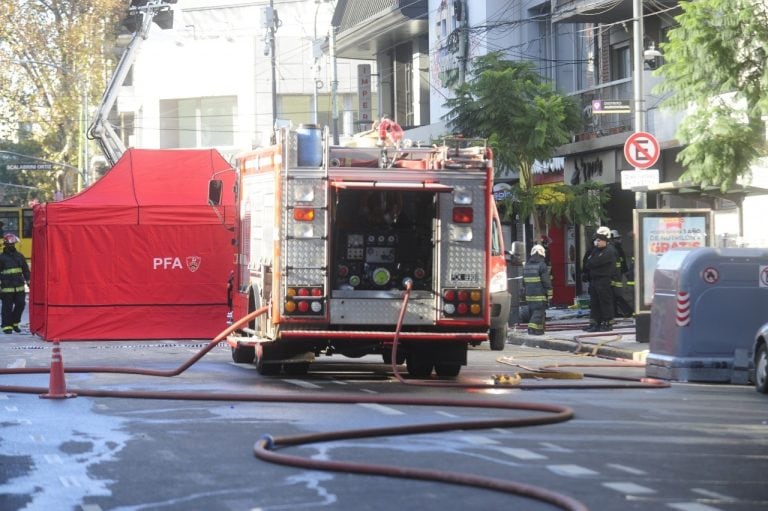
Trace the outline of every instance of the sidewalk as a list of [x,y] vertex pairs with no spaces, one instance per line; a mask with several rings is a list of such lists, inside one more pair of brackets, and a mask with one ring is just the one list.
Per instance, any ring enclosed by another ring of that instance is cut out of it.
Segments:
[[648,353],[649,344],[636,342],[635,327],[634,319],[617,319],[613,331],[608,332],[590,333],[581,330],[588,325],[589,315],[589,310],[549,308],[547,312],[547,321],[544,335],[527,335],[527,324],[518,324],[510,327],[507,343],[516,345],[579,353],[586,353],[605,357],[644,361]]

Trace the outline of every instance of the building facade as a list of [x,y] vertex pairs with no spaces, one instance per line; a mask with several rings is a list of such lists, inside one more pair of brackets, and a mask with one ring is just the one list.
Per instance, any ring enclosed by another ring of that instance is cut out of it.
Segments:
[[[357,132],[358,104],[357,62],[342,58],[333,59],[326,51],[333,4],[325,0],[276,0],[271,1],[219,0],[179,0],[174,6],[173,29],[166,30],[152,29],[140,49],[129,77],[121,88],[116,106],[111,118],[126,146],[148,148],[177,148],[216,147],[226,157],[268,142],[275,122],[296,125],[311,123],[331,126],[335,102],[339,133],[343,136]],[[277,13],[271,15],[270,2]],[[377,91],[374,86],[371,92],[376,97]]]

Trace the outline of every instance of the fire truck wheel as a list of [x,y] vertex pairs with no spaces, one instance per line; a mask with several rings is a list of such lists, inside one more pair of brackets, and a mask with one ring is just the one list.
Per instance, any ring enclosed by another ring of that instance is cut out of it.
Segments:
[[409,374],[414,377],[421,378],[425,378],[431,375],[433,367],[433,362],[422,356],[414,355],[409,355],[406,359],[406,366]]
[[306,375],[309,369],[310,363],[308,362],[300,362],[296,363],[283,363],[283,369],[286,375],[291,375],[295,376]]
[[508,327],[509,326],[505,325],[499,328],[491,328],[489,332],[489,336],[490,346],[491,350],[496,351],[500,351],[504,350],[507,341],[508,331]]
[[252,346],[247,346],[239,345],[231,349],[232,353],[232,358],[235,363],[253,363],[255,359],[255,348]]
[[282,363],[276,362],[265,362],[263,358],[257,359],[255,363],[258,374],[265,376],[274,376],[279,374],[282,368]]
[[454,378],[458,376],[460,372],[461,368],[461,364],[457,363],[439,362],[435,364],[435,371],[438,376],[442,378]]
[[[392,360],[392,351],[389,349],[385,349],[382,354],[382,359],[385,364],[391,364]],[[396,354],[396,364],[401,365],[406,362],[406,356],[403,350],[398,350]]]

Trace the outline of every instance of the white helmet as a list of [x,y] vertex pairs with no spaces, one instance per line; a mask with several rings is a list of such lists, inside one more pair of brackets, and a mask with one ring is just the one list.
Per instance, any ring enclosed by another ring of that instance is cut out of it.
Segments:
[[612,233],[610,229],[609,228],[605,226],[601,226],[596,230],[596,234],[599,235],[605,236],[609,238],[611,237]]
[[539,256],[545,257],[546,252],[543,246],[539,244],[534,244],[530,252],[531,257],[532,256],[536,254],[541,255]]

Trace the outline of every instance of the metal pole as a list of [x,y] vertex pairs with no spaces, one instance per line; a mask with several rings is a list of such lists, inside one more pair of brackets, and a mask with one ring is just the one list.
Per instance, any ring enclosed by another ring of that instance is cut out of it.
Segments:
[[275,37],[277,18],[274,8],[274,1],[270,0],[270,10],[272,14],[272,23],[269,29],[271,64],[272,96],[272,113],[273,129],[275,129],[277,117],[277,95],[276,72],[276,50]]
[[337,71],[336,48],[336,42],[335,27],[331,27],[330,34],[330,42],[329,46],[331,62],[332,62],[332,81],[331,85],[332,103],[332,124],[333,144],[338,146],[339,142],[338,121],[339,114],[338,109],[338,80]]
[[[635,132],[645,131],[645,112],[643,92],[644,52],[643,42],[644,38],[643,9],[643,0],[633,0],[633,48],[634,52],[633,85],[634,107],[634,124]],[[636,192],[635,197],[636,209],[645,209],[647,200],[645,192]]]

